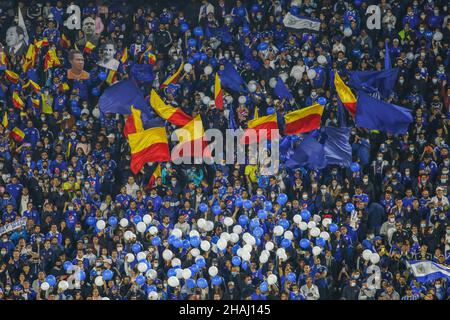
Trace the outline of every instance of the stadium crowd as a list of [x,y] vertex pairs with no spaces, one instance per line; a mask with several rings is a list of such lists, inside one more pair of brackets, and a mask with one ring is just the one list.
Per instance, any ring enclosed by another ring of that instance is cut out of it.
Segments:
[[[450,296],[450,285],[445,277],[419,283],[408,267],[408,260],[430,260],[447,267],[450,263],[449,189],[449,145],[450,93],[448,82],[450,24],[446,0],[386,0],[376,1],[286,0],[150,1],[71,1],[81,7],[82,29],[67,28],[66,1],[0,1],[0,101],[2,121],[0,128],[0,300],[250,299],[315,300],[337,299],[356,300],[447,300]],[[151,174],[148,166],[136,176],[130,170],[130,150],[123,132],[125,118],[121,115],[100,113],[97,102],[107,83],[98,76],[113,69],[116,82],[128,77],[134,63],[152,64],[153,81],[139,84],[146,96],[176,71],[182,59],[194,67],[159,93],[166,102],[191,114],[202,114],[205,128],[227,129],[232,105],[237,125],[245,128],[258,106],[259,115],[267,115],[267,108],[275,108],[277,114],[314,104],[320,96],[327,99],[321,125],[338,126],[338,99],[330,78],[330,70],[338,70],[345,82],[347,70],[382,70],[387,39],[393,66],[399,68],[399,76],[389,101],[413,110],[414,120],[406,134],[397,136],[356,127],[349,113],[346,120],[351,126],[352,168],[329,166],[320,170],[282,168],[270,176],[261,175],[258,165],[178,165],[163,163],[154,185],[148,185]],[[224,111],[214,107],[214,75],[224,61],[231,62],[247,84],[253,80],[257,89],[241,102],[241,93],[226,90]],[[281,21],[288,12],[321,20],[318,33],[293,33]],[[382,29],[368,30],[366,8],[375,3],[381,8]],[[273,78],[282,77],[294,98],[294,104],[273,94]],[[29,45],[43,40],[30,69],[24,72]],[[232,37],[206,33],[206,29],[219,27]],[[61,64],[43,67],[54,62],[46,53],[53,48]],[[19,6],[26,26],[19,27],[18,10]],[[213,75],[203,72],[208,64],[214,71]],[[270,44],[263,51],[258,45],[263,41]],[[307,76],[310,69],[315,70],[313,80]],[[40,87],[27,86],[29,78]],[[7,71],[21,75],[16,80]],[[373,275],[371,265],[380,267]]]

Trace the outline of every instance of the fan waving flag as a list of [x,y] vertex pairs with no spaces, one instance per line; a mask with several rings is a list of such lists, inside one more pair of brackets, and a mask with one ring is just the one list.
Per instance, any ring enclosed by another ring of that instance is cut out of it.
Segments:
[[127,119],[125,123],[124,130],[124,136],[127,138],[129,134],[135,133],[139,132],[144,131],[143,125],[141,117],[141,110],[137,109],[132,106],[131,109],[131,114]]
[[172,153],[172,161],[182,158],[190,159],[193,157],[201,158],[202,157],[209,157],[210,155],[209,148],[207,148],[208,142],[203,140],[204,134],[204,129],[201,117],[199,114],[194,119],[181,128],[177,129],[175,133],[178,138],[178,144],[173,148]]
[[160,163],[153,163],[150,168],[149,172],[151,172],[148,183],[147,184],[147,189],[152,189],[155,184],[156,180],[158,177],[162,177],[162,172]]
[[391,104],[372,97],[368,94],[362,91],[358,91],[358,104],[355,122],[359,126],[363,128],[395,134],[404,134],[407,132],[409,125],[413,120],[412,111],[406,108]]
[[134,174],[138,173],[147,162],[164,162],[170,160],[170,155],[168,141],[165,128],[163,127],[157,127],[155,128],[151,128],[140,132],[129,134],[128,139],[131,151],[131,159],[130,168]]
[[8,70],[5,71],[5,76],[8,81],[12,83],[17,84],[19,80],[19,75],[16,73],[12,71]]
[[128,51],[127,47],[125,47],[121,56],[120,61],[123,65],[124,64],[127,62],[128,58]]
[[180,108],[176,108],[165,103],[161,98],[156,92],[155,90],[151,90],[150,103],[153,108],[158,115],[172,124],[180,126],[184,126],[188,124],[192,119],[192,117],[188,115]]
[[184,62],[182,62],[176,72],[165,80],[160,86],[160,89],[164,89],[166,87],[170,84],[176,84],[179,78],[184,67]]
[[87,54],[89,54],[97,47],[89,41],[88,41],[85,46],[83,52]]
[[278,80],[275,87],[274,88],[274,93],[281,99],[286,99],[289,101],[293,99],[293,96],[289,91],[285,84],[281,78],[278,78]]
[[264,137],[268,140],[270,140],[278,138],[278,134],[273,135],[271,134],[275,134],[271,130],[278,129],[277,118],[276,112],[274,114],[257,118],[252,120],[248,122],[248,129],[245,130],[244,135],[241,139],[241,143],[245,144],[249,144],[253,143],[252,138],[251,140],[252,134],[252,130],[254,130],[256,134],[258,142],[262,141]]
[[60,44],[63,48],[67,49],[70,48],[71,45],[71,41],[67,38],[65,34],[62,34],[62,35],[60,39]]
[[216,72],[215,81],[214,91],[215,103],[216,109],[223,110],[224,103],[223,100],[223,92],[221,88],[220,78],[218,74]]
[[107,113],[130,114],[130,109],[132,105],[141,110],[151,118],[150,111],[144,97],[142,93],[135,83],[132,80],[128,79],[116,83],[105,89],[99,100],[99,108],[103,113]]
[[23,101],[19,95],[18,95],[16,91],[14,91],[12,98],[12,102],[15,108],[19,109],[23,109],[25,105]]
[[223,87],[239,92],[247,92],[246,85],[244,81],[234,67],[230,62],[226,62],[225,64],[224,62],[224,69],[220,71],[219,72],[221,83]]
[[14,128],[13,128],[10,134],[10,137],[17,142],[22,142],[24,139],[25,138],[25,134],[20,128],[16,127]]
[[7,117],[7,112],[5,112],[2,119],[2,124],[5,129],[7,129],[9,124],[8,115]]
[[352,116],[353,117],[355,117],[356,113],[356,98],[348,86],[344,83],[340,77],[338,72],[334,72],[334,84],[339,98],[344,106],[349,112]]
[[287,135],[294,135],[302,133],[311,131],[319,128],[321,123],[321,117],[325,107],[319,104],[315,104],[315,105],[288,113],[284,116],[285,120],[285,126],[284,133]]

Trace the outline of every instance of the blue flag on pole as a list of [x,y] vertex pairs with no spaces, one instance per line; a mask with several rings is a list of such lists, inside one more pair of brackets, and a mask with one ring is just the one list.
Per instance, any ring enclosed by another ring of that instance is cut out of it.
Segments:
[[220,71],[219,70],[219,74],[222,86],[229,89],[234,90],[232,91],[242,92],[246,93],[247,91],[245,82],[230,62],[225,62],[224,65],[224,70]]
[[130,72],[131,78],[132,78],[138,81],[145,82],[151,82],[154,80],[154,76],[152,66],[149,64],[138,64],[136,63],[132,65]]
[[127,79],[114,84],[106,89],[99,99],[99,107],[102,113],[107,113],[130,114],[132,105],[141,110],[143,115],[146,114],[150,118],[154,117],[150,114],[150,110],[141,91],[137,86],[134,81]]
[[274,88],[274,93],[281,99],[285,99],[285,97],[288,100],[294,99],[293,98],[292,94],[291,94],[283,81],[279,76],[275,87]]
[[206,27],[205,34],[208,39],[212,37],[214,37],[222,41],[222,42],[227,44],[232,42],[232,36],[230,32],[228,31],[226,27],[218,27],[216,28]]
[[395,84],[397,80],[398,72],[398,68],[392,68],[387,70],[377,71],[358,71],[350,72],[349,85],[358,91],[364,91],[370,94],[379,93],[380,97],[387,100],[393,91]]
[[311,133],[294,149],[294,151],[290,158],[286,162],[286,167],[292,169],[304,166],[314,170],[324,168],[326,165],[324,146],[315,139]]
[[388,42],[386,40],[385,45],[385,55],[384,68],[385,70],[389,70],[391,67],[390,54]]
[[391,104],[372,97],[363,91],[358,91],[357,108],[355,121],[357,125],[363,128],[395,134],[403,134],[407,132],[409,124],[413,121],[412,111],[406,108]]
[[327,165],[330,164],[334,164],[339,165],[343,167],[349,167],[352,162],[352,150],[351,146],[349,142],[350,132],[350,128],[325,127],[322,132],[326,136],[324,146],[324,153],[326,160]]

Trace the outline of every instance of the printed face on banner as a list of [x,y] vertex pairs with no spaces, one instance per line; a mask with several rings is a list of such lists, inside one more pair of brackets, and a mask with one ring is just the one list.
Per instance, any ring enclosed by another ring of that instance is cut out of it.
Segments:
[[11,54],[20,55],[22,55],[26,49],[26,46],[24,38],[25,37],[24,30],[19,26],[12,26],[7,29],[6,34],[6,39],[7,52]]
[[83,31],[87,37],[92,36],[94,35],[95,31],[95,20],[90,17],[88,17],[84,19],[82,25],[82,29]]
[[118,70],[119,64],[120,64],[118,60],[114,58],[117,51],[114,44],[110,43],[108,43],[104,45],[103,50],[103,59],[102,59],[96,64],[102,67],[116,71]]
[[71,52],[69,55],[69,61],[72,67],[68,70],[67,74],[67,78],[71,80],[85,80],[89,79],[89,73],[85,71],[84,70],[84,57],[82,53],[78,52]]

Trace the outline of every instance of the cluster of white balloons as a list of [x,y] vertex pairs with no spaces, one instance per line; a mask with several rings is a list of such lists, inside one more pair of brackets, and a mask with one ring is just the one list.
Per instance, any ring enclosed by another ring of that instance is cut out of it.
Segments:
[[369,261],[373,264],[377,264],[380,260],[380,257],[378,253],[375,253],[368,249],[366,249],[362,252],[362,256],[364,260]]

